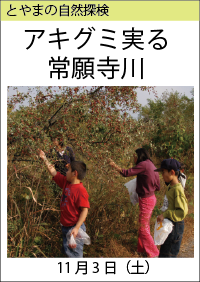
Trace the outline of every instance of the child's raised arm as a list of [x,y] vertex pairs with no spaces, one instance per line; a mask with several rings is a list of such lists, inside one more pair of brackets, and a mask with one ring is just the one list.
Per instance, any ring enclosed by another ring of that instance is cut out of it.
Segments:
[[115,163],[112,159],[108,158],[110,159],[107,160],[109,165],[113,167],[113,168],[119,172],[123,171],[122,170],[121,167],[120,167],[116,164]]
[[57,173],[57,172],[54,167],[47,159],[45,153],[41,150],[39,150],[39,156],[44,162],[47,167],[50,174],[54,177]]

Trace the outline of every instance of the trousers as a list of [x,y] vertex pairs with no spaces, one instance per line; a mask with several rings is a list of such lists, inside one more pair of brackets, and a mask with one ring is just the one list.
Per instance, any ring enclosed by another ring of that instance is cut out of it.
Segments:
[[153,196],[146,198],[139,198],[139,207],[140,211],[139,216],[139,231],[138,244],[137,248],[138,252],[146,252],[148,257],[156,257],[159,255],[159,251],[155,244],[153,239],[150,233],[150,220],[152,213],[153,210],[156,203],[156,198],[154,194]]
[[182,239],[183,235],[184,227],[184,219],[183,221],[177,222],[172,221],[173,225],[174,225],[172,231],[168,236],[163,245],[161,245],[159,257],[177,257],[177,256],[179,252]]
[[[70,229],[71,231],[74,226],[68,227],[62,226],[62,230],[63,244],[62,251],[67,257],[74,258],[82,258],[83,256],[83,248],[84,244],[80,239],[77,243],[77,245],[75,249],[71,249],[67,244],[67,238],[66,236]],[[82,230],[86,232],[86,228],[84,222],[81,226]]]

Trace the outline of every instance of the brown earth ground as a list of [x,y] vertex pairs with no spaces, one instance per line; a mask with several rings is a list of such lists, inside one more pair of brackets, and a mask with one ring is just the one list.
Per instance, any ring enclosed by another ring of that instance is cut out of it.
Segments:
[[[135,241],[135,245],[131,243],[129,238],[126,235],[126,237],[122,242],[122,244],[113,238],[109,243],[109,246],[105,246],[107,247],[101,249],[103,252],[105,257],[138,257],[136,258],[142,257],[146,257],[146,254],[142,254],[137,252],[137,245]],[[194,256],[194,217],[193,219],[194,211],[194,207],[191,205],[189,205],[189,209],[188,214],[184,220],[185,224],[184,232],[182,241],[179,253],[177,257],[180,258],[193,258]],[[151,231],[152,237],[153,235]]]

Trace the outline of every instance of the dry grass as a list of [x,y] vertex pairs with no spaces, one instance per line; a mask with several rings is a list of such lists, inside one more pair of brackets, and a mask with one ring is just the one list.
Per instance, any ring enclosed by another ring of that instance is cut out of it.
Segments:
[[[59,219],[60,215],[59,206],[61,192],[59,188],[53,184],[42,164],[30,165],[19,163],[16,164],[8,163],[8,170],[8,257],[62,257],[60,250],[62,242]],[[130,203],[128,191],[123,185],[130,180],[107,172],[99,172],[97,167],[91,167],[87,176],[84,181],[84,185],[87,189],[90,196],[90,205],[89,214],[86,222],[87,232],[91,238],[92,244],[84,247],[84,257],[145,257],[145,254],[141,254],[137,253],[138,222],[139,210],[138,205],[134,206]],[[190,179],[188,189],[186,183],[186,195],[188,199],[189,207],[189,214],[185,220],[185,230],[182,245],[186,244],[187,240],[191,234],[194,226],[193,214],[194,192],[192,178]],[[165,186],[163,180],[161,180],[161,190],[156,193],[157,203],[152,214],[150,226],[152,236],[154,230],[155,220],[160,211],[159,209],[162,205],[165,192]],[[98,174],[100,177],[93,177]]]
[[138,253],[125,245],[121,243],[120,243],[115,239],[111,239],[108,245],[104,248],[102,248],[103,254],[104,252],[105,257],[113,257],[120,258],[135,257],[139,257]]

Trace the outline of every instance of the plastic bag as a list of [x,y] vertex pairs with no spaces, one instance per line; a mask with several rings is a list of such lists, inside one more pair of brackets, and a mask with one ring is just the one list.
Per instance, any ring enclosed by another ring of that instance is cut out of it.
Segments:
[[80,227],[77,235],[75,239],[73,235],[70,236],[71,232],[73,228],[71,228],[66,235],[67,241],[67,245],[71,248],[76,248],[77,243],[81,242],[87,245],[89,245],[91,242],[90,238],[86,232],[81,228]]
[[179,180],[183,188],[184,189],[185,189],[186,181],[186,175],[184,173],[180,173],[184,176],[185,176],[185,178],[181,176],[179,176],[178,180]]
[[137,179],[137,178],[134,179],[124,184],[125,186],[128,190],[130,198],[131,203],[134,205],[139,202],[138,195],[136,191]]
[[159,209],[163,212],[166,211],[168,208],[168,200],[166,195],[165,194],[164,199],[163,206]]
[[173,223],[169,220],[165,218],[162,222],[157,222],[157,219],[156,221],[154,231],[154,241],[155,245],[162,245],[164,243],[168,236],[172,231],[173,227]]
[[75,240],[73,235],[71,235],[67,243],[68,246],[73,249],[74,248],[76,248],[77,244]]

